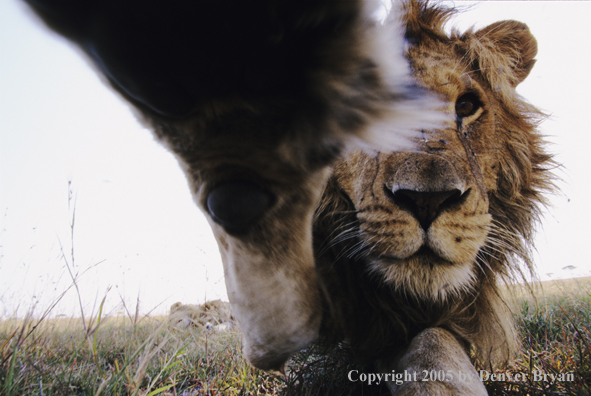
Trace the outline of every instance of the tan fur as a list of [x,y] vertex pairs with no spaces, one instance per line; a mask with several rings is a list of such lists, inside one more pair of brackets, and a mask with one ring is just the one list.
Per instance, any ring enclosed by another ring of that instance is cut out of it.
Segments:
[[[535,41],[524,24],[507,20],[475,32],[445,34],[441,26],[453,12],[421,1],[407,1],[404,21],[408,48],[406,61],[396,3],[388,23],[382,24],[375,19],[377,0],[256,1],[196,2],[64,2],[27,0],[49,26],[75,43],[85,52],[108,83],[137,109],[138,116],[153,130],[158,140],[175,154],[188,179],[195,201],[209,220],[222,254],[229,300],[244,333],[244,354],[257,368],[280,369],[289,356],[320,337],[329,342],[346,341],[360,360],[387,362],[407,349],[413,339],[421,346],[421,334],[437,334],[444,349],[459,350],[445,340],[452,333],[464,348],[474,347],[479,361],[507,361],[516,341],[496,286],[499,279],[519,271],[514,258],[530,263],[528,251],[543,192],[551,185],[547,168],[553,166],[535,126],[541,114],[517,96],[514,89],[528,74],[534,63]],[[432,192],[459,191],[438,215],[425,217],[428,228],[388,196],[399,191]],[[454,103],[467,91],[479,97],[483,108],[457,122],[441,123],[454,117]],[[416,137],[414,153],[372,153],[377,146],[385,152],[400,147],[409,149],[408,137]],[[360,146],[367,151],[354,153],[331,169],[343,153]],[[446,105],[434,98],[430,91],[441,97]],[[415,78],[427,89],[417,89]]]
[[[398,396],[436,395],[471,396],[478,396],[487,395],[487,391],[480,379],[479,375],[462,346],[452,334],[442,328],[428,328],[414,337],[407,349],[396,361],[393,366],[398,368],[398,372],[402,372],[413,379],[400,384],[389,382],[390,389]],[[439,377],[443,380],[433,380]]]
[[335,1],[331,0],[298,1],[268,0],[246,2],[242,0],[212,1],[179,1],[56,2],[51,0],[27,0],[49,27],[73,41],[84,51],[106,82],[134,106],[140,119],[154,132],[157,139],[175,154],[188,179],[195,201],[205,214],[219,244],[230,302],[244,335],[244,355],[258,368],[278,370],[291,355],[316,339],[321,322],[322,305],[315,265],[312,237],[313,216],[335,160],[350,147],[410,147],[408,138],[421,128],[439,126],[444,117],[435,109],[442,104],[426,91],[417,87],[404,56],[404,43],[398,9],[384,25],[376,17],[380,0]]
[[[377,361],[387,368],[407,369],[405,359],[393,363],[393,356],[412,356],[412,367],[456,368],[456,359],[468,361],[468,351],[472,349],[474,359],[487,368],[508,364],[516,349],[517,341],[509,313],[499,293],[499,282],[517,279],[521,274],[519,260],[533,270],[530,255],[532,234],[544,201],[542,194],[552,189],[554,161],[543,149],[544,142],[536,127],[543,115],[517,95],[514,88],[529,75],[537,50],[536,41],[524,24],[514,21],[499,22],[478,31],[445,33],[442,26],[454,11],[421,1],[408,1],[406,5],[407,37],[411,43],[407,55],[418,80],[449,104],[443,110],[457,119],[442,128],[424,130],[414,152],[368,153],[356,152],[337,163],[317,214],[315,229],[318,268],[326,303],[322,334],[325,342],[345,341],[355,356],[362,361]],[[471,394],[464,389],[437,390],[415,383],[402,394]],[[419,353],[413,349],[428,329],[431,341],[451,353]],[[477,99],[473,114],[456,111],[456,103],[465,103],[466,93]],[[460,341],[462,348],[449,344],[450,334]]]
[[179,302],[175,303],[171,306],[168,319],[171,324],[178,327],[196,326],[214,330],[218,328],[231,326],[234,319],[232,315],[229,303],[218,300],[212,300],[199,305],[187,304],[183,304]]

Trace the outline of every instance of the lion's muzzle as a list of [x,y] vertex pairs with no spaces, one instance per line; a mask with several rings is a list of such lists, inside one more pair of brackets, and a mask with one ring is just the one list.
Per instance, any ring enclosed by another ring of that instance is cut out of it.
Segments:
[[385,192],[395,205],[408,211],[416,218],[422,229],[426,231],[437,217],[447,208],[461,204],[469,192],[459,177],[452,164],[444,158],[435,154],[415,153],[406,160],[394,173],[390,182],[385,183]]

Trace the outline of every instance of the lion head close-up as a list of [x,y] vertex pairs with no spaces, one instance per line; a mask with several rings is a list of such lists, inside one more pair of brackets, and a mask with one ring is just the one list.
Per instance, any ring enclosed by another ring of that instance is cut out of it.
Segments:
[[[353,358],[388,372],[395,370],[475,371],[472,363],[505,365],[517,348],[513,327],[499,288],[500,281],[511,281],[532,267],[530,251],[545,192],[552,189],[554,163],[537,128],[544,115],[515,92],[533,68],[538,44],[524,23],[504,20],[479,30],[446,32],[444,25],[456,11],[428,1],[393,2],[389,17],[380,19],[380,0],[255,1],[144,1],[92,2],[25,0],[45,24],[77,46],[107,84],[131,105],[138,119],[152,130],[157,141],[171,151],[186,175],[193,200],[201,208],[219,246],[232,313],[242,331],[244,356],[257,368],[280,371],[291,355],[313,344],[346,346]],[[483,394],[482,382],[453,382],[442,392],[434,382],[391,386],[400,394]],[[173,309],[189,324],[204,309],[174,304]]]
[[441,110],[454,118],[443,128],[423,130],[414,151],[387,153],[354,152],[336,164],[317,215],[315,232],[318,263],[327,303],[324,336],[330,339],[344,340],[361,359],[388,360],[404,351],[415,336],[426,329],[441,328],[453,334],[482,363],[506,364],[514,351],[516,341],[506,308],[499,296],[498,281],[515,279],[521,272],[518,262],[523,261],[531,268],[530,252],[533,230],[545,201],[542,194],[552,189],[552,159],[544,150],[544,140],[536,128],[543,115],[515,92],[515,87],[527,77],[535,62],[538,44],[524,23],[504,20],[477,31],[445,33],[443,25],[455,11],[411,0],[406,5],[406,37],[410,44],[407,54],[415,76],[425,87],[439,95],[448,104]]

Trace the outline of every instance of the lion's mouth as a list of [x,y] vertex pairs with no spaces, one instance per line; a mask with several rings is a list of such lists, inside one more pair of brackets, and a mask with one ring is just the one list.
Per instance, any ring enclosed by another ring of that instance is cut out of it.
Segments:
[[428,245],[422,245],[416,252],[409,256],[405,257],[401,257],[394,254],[385,254],[377,256],[376,259],[385,263],[393,265],[410,262],[411,261],[421,265],[429,266],[430,267],[442,265],[453,265],[453,263],[437,254]]
[[453,263],[437,254],[434,249],[424,245],[408,257],[400,257],[390,254],[377,255],[371,258],[368,264],[370,270],[382,276],[385,282],[393,286],[397,289],[414,296],[431,301],[443,301],[450,295],[456,294],[470,289],[476,279],[473,263],[469,261]]

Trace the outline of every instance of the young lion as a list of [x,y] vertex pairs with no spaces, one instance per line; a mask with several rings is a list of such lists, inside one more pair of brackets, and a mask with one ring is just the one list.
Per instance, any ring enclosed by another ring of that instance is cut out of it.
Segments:
[[205,328],[209,330],[224,330],[232,327],[233,318],[229,304],[220,300],[212,300],[199,305],[187,304],[183,304],[179,302],[173,304],[170,309],[168,320],[173,326],[182,327],[195,326]]
[[413,380],[391,387],[399,395],[485,395],[486,391],[470,361],[471,357],[487,368],[508,363],[516,350],[516,335],[498,288],[500,280],[512,279],[521,272],[515,259],[521,259],[532,268],[529,252],[534,227],[544,201],[542,194],[552,189],[554,162],[544,149],[544,142],[537,128],[541,113],[522,99],[514,88],[527,77],[535,62],[538,44],[524,23],[504,20],[477,31],[445,33],[442,27],[454,11],[420,1],[408,1],[406,5],[406,37],[411,44],[407,53],[414,74],[424,86],[442,96],[449,105],[444,109],[456,119],[442,128],[425,130],[414,152],[376,153],[354,153],[336,164],[316,217],[315,242],[319,275],[326,305],[321,334],[326,343],[345,342],[355,357],[363,362],[377,362],[383,373],[407,372]]
[[322,312],[312,244],[312,218],[330,173],[330,166],[349,145],[364,142],[389,148],[404,146],[411,131],[435,127],[442,118],[441,113],[431,110],[442,104],[415,85],[403,54],[404,42],[395,13],[385,25],[378,20],[379,0],[258,0],[197,1],[177,0],[26,0],[47,25],[80,47],[109,84],[138,110],[138,116],[153,129],[157,138],[175,154],[188,179],[195,201],[204,212],[214,231],[222,256],[229,299],[244,336],[244,354],[255,366],[265,369],[279,369],[291,354],[306,346],[317,337]]

